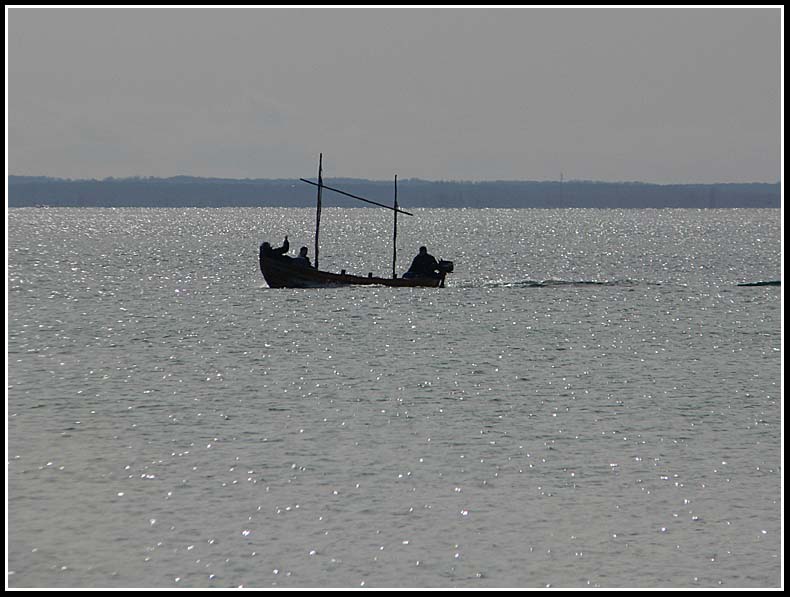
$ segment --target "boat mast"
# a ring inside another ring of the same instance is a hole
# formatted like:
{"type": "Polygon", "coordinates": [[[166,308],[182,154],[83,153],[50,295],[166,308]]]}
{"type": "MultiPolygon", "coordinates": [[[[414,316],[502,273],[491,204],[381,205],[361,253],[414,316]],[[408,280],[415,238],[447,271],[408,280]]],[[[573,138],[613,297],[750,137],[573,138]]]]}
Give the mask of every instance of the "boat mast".
{"type": "Polygon", "coordinates": [[[321,201],[322,189],[323,186],[322,181],[322,153],[319,154],[319,160],[317,201],[316,221],[315,244],[315,268],[319,269],[319,231],[322,205],[321,201]]]}
{"type": "Polygon", "coordinates": [[[323,184],[322,177],[322,154],[319,154],[319,161],[318,184],[309,180],[301,178],[299,180],[308,184],[318,187],[316,221],[315,244],[315,268],[319,269],[319,233],[321,210],[321,195],[324,188],[329,190],[370,204],[389,209],[394,211],[393,252],[393,258],[392,277],[396,279],[397,237],[397,213],[413,216],[414,214],[404,210],[399,209],[397,199],[397,174],[395,177],[395,192],[394,207],[382,204],[323,184]]]}
{"type": "Polygon", "coordinates": [[[396,272],[397,240],[397,221],[398,211],[397,188],[397,173],[394,180],[394,204],[393,208],[394,214],[393,245],[392,277],[394,279],[397,277],[396,272]]]}

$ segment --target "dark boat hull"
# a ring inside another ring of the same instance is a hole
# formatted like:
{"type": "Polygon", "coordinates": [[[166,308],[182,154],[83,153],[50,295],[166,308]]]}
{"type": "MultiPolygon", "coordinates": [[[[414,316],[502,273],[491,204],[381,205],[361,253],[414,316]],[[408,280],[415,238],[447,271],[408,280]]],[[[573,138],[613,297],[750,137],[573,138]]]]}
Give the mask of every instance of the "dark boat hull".
{"type": "Polygon", "coordinates": [[[370,276],[359,276],[321,271],[296,263],[288,257],[270,256],[261,256],[260,261],[260,268],[264,278],[270,288],[326,288],[365,285],[378,285],[396,287],[443,287],[445,277],[442,273],[440,277],[398,278],[382,278],[370,276]]]}

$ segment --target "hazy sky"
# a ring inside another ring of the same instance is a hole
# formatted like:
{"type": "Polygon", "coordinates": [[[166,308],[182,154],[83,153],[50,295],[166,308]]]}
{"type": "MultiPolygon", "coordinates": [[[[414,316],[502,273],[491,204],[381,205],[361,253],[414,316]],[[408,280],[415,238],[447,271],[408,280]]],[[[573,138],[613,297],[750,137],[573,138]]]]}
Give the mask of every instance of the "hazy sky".
{"type": "Polygon", "coordinates": [[[381,179],[406,178],[482,180],[503,179],[541,180],[576,179],[670,183],[780,180],[781,172],[781,38],[784,17],[780,8],[260,8],[7,8],[7,157],[9,174],[86,178],[180,175],[265,178],[314,177],[319,151],[324,153],[325,175],[381,179]]]}

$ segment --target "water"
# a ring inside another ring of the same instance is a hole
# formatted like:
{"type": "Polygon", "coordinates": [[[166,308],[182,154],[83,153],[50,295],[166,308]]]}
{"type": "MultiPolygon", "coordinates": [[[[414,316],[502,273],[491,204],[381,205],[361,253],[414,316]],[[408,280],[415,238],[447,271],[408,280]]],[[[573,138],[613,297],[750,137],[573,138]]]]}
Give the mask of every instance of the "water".
{"type": "MultiPolygon", "coordinates": [[[[295,209],[16,209],[8,213],[8,583],[9,587],[777,587],[781,582],[781,286],[737,286],[781,280],[780,212],[776,210],[419,210],[400,227],[400,272],[421,244],[457,265],[445,289],[387,289],[268,290],[257,268],[257,244],[289,235],[293,249],[312,244],[313,211],[295,209]]],[[[386,275],[391,258],[389,217],[373,209],[324,209],[321,268],[386,275]]]]}

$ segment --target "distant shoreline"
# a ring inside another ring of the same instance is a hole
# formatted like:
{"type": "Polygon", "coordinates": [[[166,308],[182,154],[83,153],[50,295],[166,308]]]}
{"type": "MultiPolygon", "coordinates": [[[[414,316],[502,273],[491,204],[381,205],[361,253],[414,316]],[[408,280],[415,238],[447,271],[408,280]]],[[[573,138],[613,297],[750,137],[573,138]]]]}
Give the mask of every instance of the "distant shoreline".
{"type": "MultiPolygon", "coordinates": [[[[403,207],[454,208],[775,208],[781,207],[781,183],[662,184],[631,182],[562,181],[431,181],[405,178],[398,183],[398,201],[403,207]]],[[[229,179],[180,176],[168,178],[111,178],[100,180],[74,180],[35,176],[8,176],[7,207],[310,207],[315,205],[315,189],[295,179],[229,179]]],[[[388,204],[393,200],[393,181],[335,178],[324,182],[355,194],[388,204]]],[[[333,194],[324,198],[324,207],[360,207],[356,201],[333,194]]]]}

